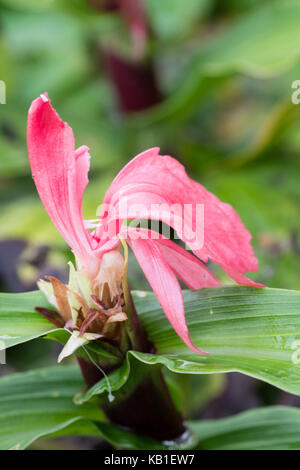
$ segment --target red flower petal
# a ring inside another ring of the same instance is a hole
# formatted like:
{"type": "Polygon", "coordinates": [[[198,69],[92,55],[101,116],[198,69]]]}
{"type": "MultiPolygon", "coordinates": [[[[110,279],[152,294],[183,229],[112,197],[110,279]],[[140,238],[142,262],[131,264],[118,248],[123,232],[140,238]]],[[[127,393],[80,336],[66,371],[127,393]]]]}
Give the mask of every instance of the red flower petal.
{"type": "Polygon", "coordinates": [[[196,290],[207,287],[214,287],[221,286],[221,284],[205,266],[194,256],[168,239],[160,239],[158,242],[165,260],[179,278],[191,289],[196,290]]]}
{"type": "Polygon", "coordinates": [[[163,310],[177,334],[191,350],[197,353],[207,354],[195,346],[191,340],[185,318],[184,306],[182,294],[180,286],[175,276],[165,260],[161,251],[156,242],[152,240],[137,239],[135,240],[127,239],[152,288],[163,310]]]}
{"type": "Polygon", "coordinates": [[[196,290],[207,287],[216,287],[222,285],[213,275],[205,265],[194,256],[178,245],[160,234],[152,231],[141,228],[134,228],[130,227],[123,227],[121,233],[124,238],[135,239],[140,238],[153,240],[152,241],[157,244],[166,262],[176,275],[178,277],[191,289],[196,290]]]}
{"type": "MultiPolygon", "coordinates": [[[[159,156],[159,148],[153,148],[140,154],[127,164],[116,177],[105,196],[104,205],[111,208],[107,220],[114,218],[118,219],[135,218],[159,219],[175,228],[178,234],[192,249],[195,254],[206,263],[209,259],[220,265],[229,272],[245,273],[249,271],[257,270],[257,261],[253,254],[253,250],[250,244],[251,235],[245,228],[237,214],[231,206],[221,201],[201,185],[188,177],[183,166],[170,156],[159,156]],[[197,222],[197,211],[203,204],[204,219],[197,222]],[[156,204],[166,206],[159,209],[152,206],[156,204]]],[[[100,237],[101,231],[100,228],[96,230],[100,237]]]]}
{"type": "Polygon", "coordinates": [[[246,286],[259,287],[264,288],[262,287],[266,287],[263,284],[257,283],[253,281],[245,276],[230,269],[226,267],[223,267],[223,268],[229,277],[230,277],[238,283],[238,284],[246,286]]]}
{"type": "Polygon", "coordinates": [[[91,257],[91,240],[89,232],[85,228],[81,208],[83,193],[88,182],[89,158],[88,147],[82,147],[76,151],[72,129],[64,122],[60,118],[51,105],[47,95],[45,94],[35,100],[31,105],[28,116],[28,125],[27,130],[29,159],[34,180],[40,197],[52,221],[63,237],[83,263],[91,257]]]}

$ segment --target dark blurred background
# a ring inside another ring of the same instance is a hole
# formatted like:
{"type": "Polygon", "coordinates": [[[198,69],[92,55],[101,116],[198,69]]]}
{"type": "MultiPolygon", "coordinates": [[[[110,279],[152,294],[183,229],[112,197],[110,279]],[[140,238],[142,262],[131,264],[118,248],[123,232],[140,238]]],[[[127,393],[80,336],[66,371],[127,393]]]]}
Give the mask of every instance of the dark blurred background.
{"type": "MultiPolygon", "coordinates": [[[[48,92],[57,111],[73,127],[77,146],[88,144],[92,157],[90,179],[84,202],[85,218],[95,218],[97,207],[114,176],[130,158],[152,146],[161,146],[161,153],[173,155],[185,165],[189,174],[226,202],[232,204],[253,236],[253,245],[259,261],[259,270],[251,278],[269,286],[292,289],[300,289],[300,132],[300,106],[291,102],[292,83],[300,78],[300,2],[296,0],[138,0],[0,0],[0,79],[6,83],[6,104],[0,104],[0,282],[2,291],[15,292],[34,289],[38,277],[51,273],[66,280],[66,260],[70,255],[64,242],[53,226],[38,198],[30,173],[26,147],[26,117],[31,101],[44,91],[48,92]]],[[[186,396],[196,397],[187,413],[208,418],[227,415],[256,406],[275,403],[297,405],[297,399],[247,377],[229,373],[228,377],[218,376],[185,379],[186,396]]],[[[8,370],[22,370],[45,364],[52,346],[40,340],[8,353],[8,370]]],[[[147,285],[132,257],[130,275],[131,287],[141,289],[147,285]]],[[[212,267],[224,283],[230,282],[226,276],[212,267]]]]}

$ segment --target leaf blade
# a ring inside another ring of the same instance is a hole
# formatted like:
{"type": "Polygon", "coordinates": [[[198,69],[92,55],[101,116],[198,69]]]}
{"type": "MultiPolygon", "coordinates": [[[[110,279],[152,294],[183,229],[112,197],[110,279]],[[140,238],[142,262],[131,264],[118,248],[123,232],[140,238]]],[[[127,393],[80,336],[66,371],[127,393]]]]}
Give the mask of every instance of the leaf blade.
{"type": "Polygon", "coordinates": [[[161,363],[174,372],[185,373],[212,373],[238,371],[265,381],[291,393],[300,394],[300,368],[294,361],[300,337],[300,292],[277,289],[259,289],[243,287],[225,287],[221,288],[202,289],[196,292],[184,291],[186,316],[192,338],[196,345],[209,352],[208,356],[196,355],[187,349],[172,329],[153,295],[148,292],[145,297],[134,296],[137,310],[150,339],[155,345],[157,354],[155,356],[132,352],[135,357],[148,363],[161,363]]]}
{"type": "Polygon", "coordinates": [[[257,450],[275,450],[300,449],[300,439],[299,435],[300,425],[300,410],[292,407],[272,406],[250,410],[228,418],[209,421],[190,422],[189,424],[200,440],[199,449],[257,450]]]}
{"type": "Polygon", "coordinates": [[[57,366],[36,370],[32,372],[11,375],[0,378],[0,449],[24,449],[32,442],[41,437],[58,432],[64,434],[63,430],[73,425],[80,420],[84,420],[82,433],[97,434],[90,421],[103,419],[103,415],[98,406],[92,401],[82,406],[76,406],[73,402],[73,396],[80,388],[85,387],[78,366],[57,366]]]}
{"type": "Polygon", "coordinates": [[[53,308],[46,300],[44,295],[39,291],[27,292],[29,293],[13,294],[0,293],[0,350],[6,348],[37,338],[57,329],[47,320],[35,311],[35,306],[49,308],[53,308]]]}

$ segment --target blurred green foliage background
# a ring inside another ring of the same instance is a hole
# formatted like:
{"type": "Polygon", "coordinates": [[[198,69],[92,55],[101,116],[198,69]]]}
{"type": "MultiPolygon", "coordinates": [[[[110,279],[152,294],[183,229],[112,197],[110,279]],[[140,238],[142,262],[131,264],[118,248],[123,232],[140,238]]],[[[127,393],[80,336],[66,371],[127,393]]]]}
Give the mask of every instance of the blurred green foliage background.
{"type": "MultiPolygon", "coordinates": [[[[64,269],[67,250],[63,240],[52,225],[38,198],[30,173],[26,147],[26,117],[31,101],[47,90],[61,117],[73,127],[77,145],[87,144],[91,149],[92,161],[90,179],[84,202],[85,218],[93,218],[112,179],[125,163],[139,152],[153,146],[161,146],[161,153],[168,153],[180,160],[192,176],[223,200],[233,205],[253,236],[253,244],[260,263],[260,270],[251,277],[273,287],[300,288],[300,196],[299,131],[300,107],[291,103],[292,82],[300,78],[300,2],[296,0],[226,0],[144,0],[142,19],[146,35],[145,47],[136,52],[132,40],[132,4],[138,5],[141,1],[93,0],[0,0],[0,79],[6,82],[6,103],[0,106],[0,239],[6,241],[2,247],[5,257],[0,254],[2,283],[7,284],[5,274],[9,264],[15,263],[17,276],[23,283],[32,286],[37,276],[44,273],[45,263],[53,269],[64,269]],[[14,258],[11,254],[7,260],[7,240],[25,240],[29,245],[14,258]],[[36,260],[36,248],[39,244],[52,247],[43,258],[43,270],[36,260]]],[[[143,281],[136,276],[137,267],[132,270],[133,287],[141,287],[143,281]]],[[[11,282],[4,289],[14,289],[11,282]]]]}

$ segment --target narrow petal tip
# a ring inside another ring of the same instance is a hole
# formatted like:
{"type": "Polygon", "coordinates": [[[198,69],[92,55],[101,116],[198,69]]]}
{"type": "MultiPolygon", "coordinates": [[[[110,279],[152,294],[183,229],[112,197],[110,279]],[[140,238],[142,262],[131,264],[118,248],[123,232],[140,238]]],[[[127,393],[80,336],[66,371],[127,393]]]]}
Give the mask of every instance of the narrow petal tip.
{"type": "Polygon", "coordinates": [[[185,344],[194,352],[198,354],[204,355],[208,356],[209,354],[209,353],[197,347],[192,341],[190,337],[189,336],[188,340],[184,340],[185,344]]]}
{"type": "Polygon", "coordinates": [[[34,100],[33,100],[29,109],[29,113],[31,114],[35,112],[39,109],[41,109],[44,105],[48,103],[50,106],[51,104],[50,99],[47,92],[45,92],[39,96],[34,100]]]}
{"type": "Polygon", "coordinates": [[[48,95],[48,94],[46,91],[45,93],[40,95],[40,99],[41,98],[44,103],[45,101],[45,103],[50,101],[48,95]]]}

